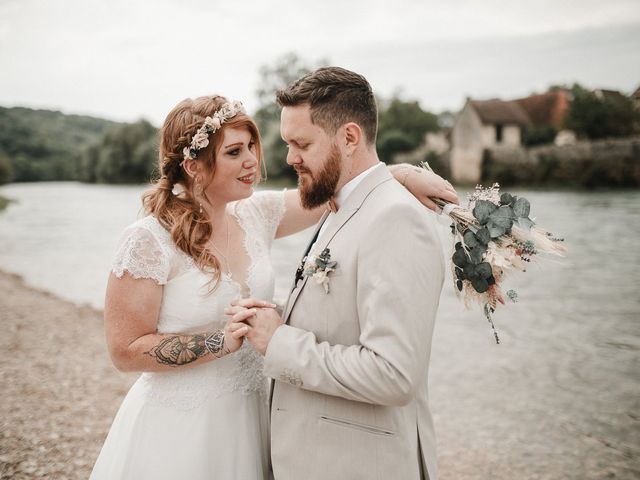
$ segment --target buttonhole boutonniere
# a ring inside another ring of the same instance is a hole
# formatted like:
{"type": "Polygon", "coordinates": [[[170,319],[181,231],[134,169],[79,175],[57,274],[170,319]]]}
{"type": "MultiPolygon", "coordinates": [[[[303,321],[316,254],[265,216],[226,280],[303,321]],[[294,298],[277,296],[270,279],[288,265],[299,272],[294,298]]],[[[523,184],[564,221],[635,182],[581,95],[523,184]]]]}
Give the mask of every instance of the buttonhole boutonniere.
{"type": "Polygon", "coordinates": [[[329,273],[335,271],[338,264],[336,261],[331,261],[330,248],[325,248],[318,256],[312,255],[308,256],[304,266],[303,276],[307,277],[311,277],[316,280],[317,283],[323,286],[326,294],[329,294],[329,273]]]}

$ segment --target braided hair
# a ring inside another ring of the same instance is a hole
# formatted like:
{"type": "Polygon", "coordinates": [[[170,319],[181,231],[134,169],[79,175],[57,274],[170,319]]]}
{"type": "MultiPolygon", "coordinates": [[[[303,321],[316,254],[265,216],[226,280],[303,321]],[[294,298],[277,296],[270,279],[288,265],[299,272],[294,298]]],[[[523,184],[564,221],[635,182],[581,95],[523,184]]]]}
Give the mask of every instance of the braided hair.
{"type": "Polygon", "coordinates": [[[212,274],[214,287],[219,283],[221,275],[221,265],[219,259],[205,247],[212,235],[212,227],[206,211],[201,209],[198,189],[206,188],[215,174],[216,152],[222,143],[225,128],[247,128],[255,141],[259,165],[261,164],[262,154],[259,131],[254,121],[247,114],[239,113],[210,135],[208,146],[198,151],[197,161],[201,163],[204,176],[195,181],[185,171],[182,165],[184,159],[183,149],[191,144],[192,138],[203,124],[206,117],[211,116],[227,102],[227,98],[220,96],[205,96],[192,99],[185,99],[173,108],[167,116],[160,131],[159,163],[158,168],[160,176],[150,189],[143,194],[142,201],[145,212],[156,217],[162,226],[169,231],[176,246],[192,258],[200,269],[212,274]]]}

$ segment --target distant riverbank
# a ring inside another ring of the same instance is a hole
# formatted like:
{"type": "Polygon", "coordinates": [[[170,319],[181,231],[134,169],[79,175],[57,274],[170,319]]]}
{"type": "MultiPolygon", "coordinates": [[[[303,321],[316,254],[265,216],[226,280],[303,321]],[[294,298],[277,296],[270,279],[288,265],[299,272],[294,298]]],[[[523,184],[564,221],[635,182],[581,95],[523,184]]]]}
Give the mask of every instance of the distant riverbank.
{"type": "Polygon", "coordinates": [[[4,210],[8,205],[11,201],[12,200],[8,198],[0,195],[0,211],[4,210]]]}
{"type": "Polygon", "coordinates": [[[497,181],[501,185],[518,185],[526,187],[553,187],[583,189],[604,188],[619,189],[640,187],[640,137],[613,139],[594,141],[582,141],[572,145],[561,146],[547,145],[527,149],[519,147],[497,146],[484,151],[482,166],[482,182],[487,185],[497,181]]]}

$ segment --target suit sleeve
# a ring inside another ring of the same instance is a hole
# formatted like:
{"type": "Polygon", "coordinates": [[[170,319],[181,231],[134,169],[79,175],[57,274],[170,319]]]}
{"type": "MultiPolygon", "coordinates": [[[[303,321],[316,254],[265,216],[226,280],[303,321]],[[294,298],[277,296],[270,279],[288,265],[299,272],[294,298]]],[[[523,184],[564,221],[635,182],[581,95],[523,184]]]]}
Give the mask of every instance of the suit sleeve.
{"type": "Polygon", "coordinates": [[[279,326],[269,345],[265,358],[265,373],[277,380],[284,371],[296,373],[296,384],[301,388],[351,400],[383,405],[404,405],[411,401],[427,370],[436,313],[443,281],[443,254],[437,233],[426,213],[405,204],[388,208],[373,221],[359,248],[357,268],[357,309],[360,328],[359,344],[349,345],[318,343],[314,334],[288,325],[279,326]]]}

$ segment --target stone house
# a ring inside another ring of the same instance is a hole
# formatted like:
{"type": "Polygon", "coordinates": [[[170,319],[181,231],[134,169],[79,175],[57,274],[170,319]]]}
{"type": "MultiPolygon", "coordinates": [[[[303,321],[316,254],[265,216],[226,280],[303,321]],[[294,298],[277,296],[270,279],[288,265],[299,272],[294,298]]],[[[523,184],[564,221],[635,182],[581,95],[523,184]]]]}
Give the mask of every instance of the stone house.
{"type": "Polygon", "coordinates": [[[462,110],[457,116],[451,134],[451,143],[452,147],[450,161],[452,179],[457,182],[468,183],[476,183],[480,180],[483,154],[485,149],[500,146],[519,148],[522,141],[523,129],[531,125],[531,121],[522,106],[514,101],[504,101],[496,99],[480,101],[468,98],[462,110]]]}
{"type": "Polygon", "coordinates": [[[495,99],[483,101],[468,99],[464,107],[456,118],[451,137],[451,173],[454,180],[466,183],[476,183],[480,181],[483,154],[485,149],[497,149],[515,154],[522,148],[523,136],[528,129],[534,129],[552,126],[558,133],[554,143],[563,145],[575,143],[575,136],[572,132],[563,130],[565,120],[570,108],[570,91],[560,88],[554,88],[547,92],[509,101],[495,99]]]}

